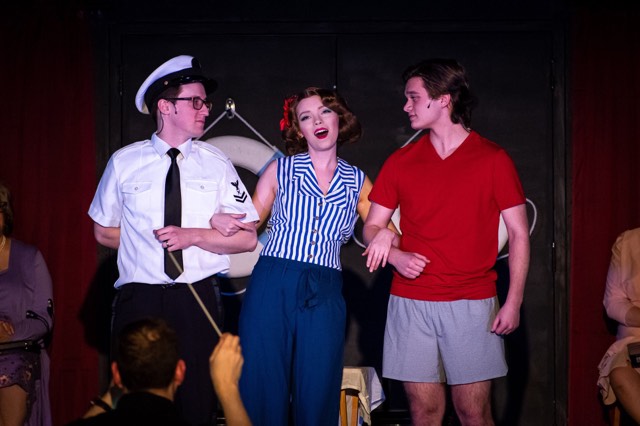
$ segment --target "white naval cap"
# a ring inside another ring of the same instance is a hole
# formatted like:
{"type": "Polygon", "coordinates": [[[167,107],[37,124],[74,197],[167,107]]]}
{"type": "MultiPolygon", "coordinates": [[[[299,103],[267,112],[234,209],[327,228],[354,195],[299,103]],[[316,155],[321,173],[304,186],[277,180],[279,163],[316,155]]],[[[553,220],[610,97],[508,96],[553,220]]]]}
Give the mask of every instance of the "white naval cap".
{"type": "Polygon", "coordinates": [[[141,85],[136,95],[135,102],[137,109],[144,114],[149,114],[151,105],[158,100],[158,96],[166,89],[170,87],[176,87],[185,84],[199,82],[203,84],[207,95],[213,93],[217,87],[217,81],[204,76],[199,61],[195,58],[188,55],[180,55],[167,61],[154,70],[141,85]]]}

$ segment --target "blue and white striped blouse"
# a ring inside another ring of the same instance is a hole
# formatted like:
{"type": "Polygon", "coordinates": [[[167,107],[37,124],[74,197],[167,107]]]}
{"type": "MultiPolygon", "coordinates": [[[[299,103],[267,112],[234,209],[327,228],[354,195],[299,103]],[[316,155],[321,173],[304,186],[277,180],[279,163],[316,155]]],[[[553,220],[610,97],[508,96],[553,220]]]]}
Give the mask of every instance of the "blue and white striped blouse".
{"type": "Polygon", "coordinates": [[[339,158],[337,167],[326,197],[321,191],[308,152],[278,159],[277,168],[278,189],[267,228],[269,237],[260,255],[270,256],[311,263],[341,270],[340,247],[348,241],[352,234],[357,220],[357,204],[365,176],[363,171],[339,158]]]}

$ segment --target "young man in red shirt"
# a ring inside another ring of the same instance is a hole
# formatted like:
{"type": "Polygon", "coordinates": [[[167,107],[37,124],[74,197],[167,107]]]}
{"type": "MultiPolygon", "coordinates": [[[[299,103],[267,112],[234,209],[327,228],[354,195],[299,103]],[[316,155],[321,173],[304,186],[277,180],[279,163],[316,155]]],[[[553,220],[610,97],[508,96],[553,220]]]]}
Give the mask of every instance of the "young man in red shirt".
{"type": "Polygon", "coordinates": [[[404,107],[414,130],[428,130],[418,141],[398,150],[385,161],[370,194],[371,208],[364,227],[368,268],[372,271],[388,262],[395,267],[388,309],[384,344],[383,377],[403,381],[414,425],[441,425],[446,404],[446,385],[450,386],[453,404],[462,425],[493,425],[490,400],[491,380],[507,374],[503,337],[518,328],[529,259],[529,235],[524,193],[513,162],[505,150],[470,129],[471,112],[474,102],[464,69],[457,61],[449,59],[431,59],[409,67],[404,74],[406,103],[404,107]],[[500,214],[508,230],[510,283],[506,300],[500,308],[496,294],[496,263],[500,214]],[[400,210],[400,237],[387,229],[387,223],[398,206],[400,210]]]}

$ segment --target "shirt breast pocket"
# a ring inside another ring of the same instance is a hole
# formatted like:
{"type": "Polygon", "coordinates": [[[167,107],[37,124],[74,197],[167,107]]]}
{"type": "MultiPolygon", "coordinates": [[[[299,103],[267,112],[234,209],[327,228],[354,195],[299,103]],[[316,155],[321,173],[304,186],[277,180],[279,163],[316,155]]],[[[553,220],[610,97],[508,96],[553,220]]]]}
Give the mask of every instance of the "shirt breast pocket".
{"type": "Polygon", "coordinates": [[[219,200],[220,196],[219,185],[217,181],[207,180],[187,180],[184,182],[185,192],[183,195],[183,212],[205,218],[207,223],[209,219],[216,210],[220,202],[219,200]]]}
{"type": "Polygon", "coordinates": [[[146,211],[151,207],[150,201],[152,182],[129,182],[127,183],[123,183],[122,189],[124,204],[131,208],[128,210],[139,211],[146,211]]]}

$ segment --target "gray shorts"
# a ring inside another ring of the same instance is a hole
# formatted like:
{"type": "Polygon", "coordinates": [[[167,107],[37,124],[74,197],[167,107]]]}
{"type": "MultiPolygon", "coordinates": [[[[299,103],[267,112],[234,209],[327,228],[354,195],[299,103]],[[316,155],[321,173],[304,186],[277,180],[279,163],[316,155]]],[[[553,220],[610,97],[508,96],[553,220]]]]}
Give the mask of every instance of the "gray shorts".
{"type": "Polygon", "coordinates": [[[391,295],[389,299],[384,341],[383,370],[384,377],[407,382],[447,383],[451,385],[472,383],[505,376],[508,370],[505,359],[503,338],[490,331],[498,309],[497,297],[481,300],[461,300],[449,302],[433,302],[409,299],[391,295]]]}

